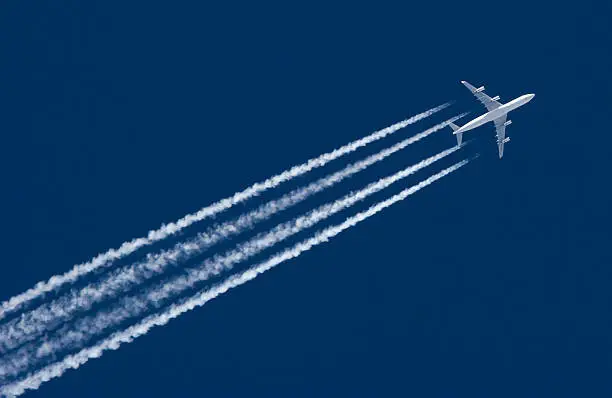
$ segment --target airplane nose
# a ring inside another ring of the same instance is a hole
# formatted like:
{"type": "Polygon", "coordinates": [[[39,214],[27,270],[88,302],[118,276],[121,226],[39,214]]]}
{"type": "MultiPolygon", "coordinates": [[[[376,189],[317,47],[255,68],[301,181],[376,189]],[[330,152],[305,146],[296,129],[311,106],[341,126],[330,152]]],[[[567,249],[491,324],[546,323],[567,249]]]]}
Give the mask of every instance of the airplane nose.
{"type": "Polygon", "coordinates": [[[531,100],[535,97],[535,94],[528,94],[528,99],[531,100]]]}

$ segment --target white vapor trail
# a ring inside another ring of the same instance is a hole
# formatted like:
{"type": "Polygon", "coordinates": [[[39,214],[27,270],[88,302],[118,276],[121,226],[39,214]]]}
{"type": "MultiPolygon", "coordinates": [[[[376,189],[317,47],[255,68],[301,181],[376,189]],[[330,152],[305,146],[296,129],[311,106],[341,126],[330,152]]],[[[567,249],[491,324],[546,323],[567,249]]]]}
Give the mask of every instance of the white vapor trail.
{"type": "Polygon", "coordinates": [[[455,152],[460,147],[453,147],[423,160],[392,175],[381,179],[354,193],[351,193],[340,199],[322,206],[288,222],[280,224],[267,233],[260,234],[223,255],[218,255],[205,261],[200,267],[188,270],[185,275],[181,275],[160,283],[137,296],[123,298],[110,310],[104,310],[94,316],[80,319],[73,328],[60,331],[57,338],[46,341],[38,347],[32,344],[3,359],[0,368],[0,377],[14,376],[31,366],[31,362],[68,349],[78,348],[98,334],[129,319],[140,315],[153,305],[157,307],[166,299],[193,287],[198,283],[232,268],[236,264],[247,259],[301,231],[302,231],[376,193],[455,152]]]}
{"type": "Polygon", "coordinates": [[[450,103],[446,103],[397,123],[329,152],[319,156],[256,184],[188,215],[175,222],[163,225],[158,229],[149,231],[146,237],[139,238],[125,242],[117,249],[111,249],[95,257],[90,261],[76,265],[69,271],[63,274],[52,276],[49,280],[39,282],[32,288],[7,300],[0,305],[0,319],[4,318],[7,314],[15,311],[28,302],[41,296],[65,284],[70,283],[98,268],[107,266],[111,261],[119,259],[132,253],[140,248],[161,240],[176,233],[192,224],[230,208],[236,204],[247,200],[296,177],[300,176],[316,168],[321,167],[334,160],[393,133],[402,128],[428,117],[450,105],[450,103]]]}
{"type": "Polygon", "coordinates": [[[87,310],[97,303],[125,292],[155,275],[161,274],[170,266],[181,262],[201,253],[208,248],[220,241],[254,226],[258,222],[262,221],[353,175],[447,126],[465,115],[460,114],[364,159],[305,186],[294,190],[279,199],[271,201],[237,218],[213,227],[186,242],[177,243],[174,248],[154,255],[148,255],[144,261],[116,270],[99,281],[92,283],[81,289],[73,289],[70,293],[25,314],[0,327],[0,352],[12,349],[35,338],[50,328],[68,320],[77,312],[87,310]]]}
{"type": "Polygon", "coordinates": [[[210,289],[197,294],[179,304],[174,304],[162,313],[151,315],[140,322],[124,330],[115,333],[91,347],[86,348],[75,354],[66,357],[60,361],[49,365],[19,380],[0,388],[0,393],[9,396],[18,396],[29,390],[38,389],[42,383],[61,376],[69,369],[77,369],[91,359],[100,357],[105,351],[118,349],[122,344],[131,342],[136,338],[146,334],[152,327],[164,325],[180,315],[203,305],[229,290],[256,278],[257,276],[286,261],[294,258],[316,246],[329,240],[345,230],[361,222],[458,169],[469,162],[464,160],[391,197],[373,206],[366,210],[346,219],[343,223],[330,227],[318,232],[312,237],[299,243],[292,247],[277,254],[244,272],[232,276],[210,289]]]}

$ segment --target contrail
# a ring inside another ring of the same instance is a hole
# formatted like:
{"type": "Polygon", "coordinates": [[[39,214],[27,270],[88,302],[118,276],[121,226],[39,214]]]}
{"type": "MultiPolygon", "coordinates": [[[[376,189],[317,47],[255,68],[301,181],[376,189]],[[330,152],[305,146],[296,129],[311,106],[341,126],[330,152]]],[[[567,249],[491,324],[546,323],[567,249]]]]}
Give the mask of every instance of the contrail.
{"type": "Polygon", "coordinates": [[[205,261],[200,267],[188,270],[186,274],[175,277],[169,281],[162,282],[135,297],[127,297],[120,300],[112,310],[105,310],[94,316],[82,318],[78,321],[72,330],[68,328],[57,333],[58,337],[45,342],[38,347],[33,344],[19,350],[16,354],[5,357],[0,368],[0,377],[15,376],[32,364],[30,362],[67,349],[79,348],[91,338],[128,319],[141,315],[153,305],[157,307],[166,299],[193,287],[198,283],[232,268],[236,264],[245,260],[301,231],[302,231],[376,193],[455,152],[460,147],[453,147],[423,160],[392,175],[381,179],[354,193],[351,193],[340,199],[322,206],[288,222],[280,224],[267,233],[263,233],[223,255],[218,255],[205,261]]]}
{"type": "Polygon", "coordinates": [[[355,174],[443,128],[466,114],[460,114],[417,134],[328,176],[322,178],[304,187],[298,188],[278,199],[269,202],[237,218],[213,227],[186,242],[177,243],[174,248],[154,255],[148,255],[146,260],[117,270],[106,276],[100,281],[92,283],[81,289],[73,289],[70,293],[25,314],[0,327],[0,352],[5,352],[35,338],[44,332],[71,318],[75,313],[90,309],[94,304],[127,291],[155,275],[161,274],[171,265],[179,263],[199,254],[216,243],[233,235],[238,234],[275,214],[299,203],[311,196],[355,174]]]}
{"type": "Polygon", "coordinates": [[[296,257],[316,246],[329,240],[349,228],[363,221],[390,206],[404,199],[441,178],[453,172],[468,163],[468,160],[463,160],[407,189],[347,219],[342,223],[320,231],[310,238],[297,244],[291,248],[279,253],[246,271],[230,277],[223,282],[210,289],[197,294],[179,304],[172,305],[164,312],[147,317],[139,323],[119,332],[114,333],[94,346],[86,348],[75,354],[66,357],[61,361],[49,365],[22,379],[0,388],[0,393],[9,396],[17,396],[22,394],[27,390],[38,389],[42,383],[61,376],[69,369],[76,369],[91,359],[100,357],[105,351],[118,349],[122,344],[131,342],[136,338],[146,334],[152,327],[164,325],[174,318],[197,307],[201,307],[209,301],[234,288],[254,279],[259,275],[280,264],[296,257]]]}
{"type": "Polygon", "coordinates": [[[32,288],[7,300],[0,305],[0,319],[5,318],[7,314],[15,311],[28,302],[41,296],[65,284],[70,283],[98,268],[108,266],[111,261],[127,256],[140,248],[161,240],[185,228],[194,223],[228,209],[236,204],[247,200],[296,177],[300,176],[316,168],[321,167],[334,160],[395,132],[400,129],[432,115],[449,106],[451,103],[445,103],[373,133],[367,136],[293,167],[264,181],[255,184],[244,190],[201,209],[194,213],[187,215],[175,222],[163,225],[158,229],[149,231],[146,237],[139,238],[125,242],[117,249],[111,249],[95,257],[90,261],[76,265],[69,271],[63,274],[52,276],[48,281],[40,281],[32,288]]]}

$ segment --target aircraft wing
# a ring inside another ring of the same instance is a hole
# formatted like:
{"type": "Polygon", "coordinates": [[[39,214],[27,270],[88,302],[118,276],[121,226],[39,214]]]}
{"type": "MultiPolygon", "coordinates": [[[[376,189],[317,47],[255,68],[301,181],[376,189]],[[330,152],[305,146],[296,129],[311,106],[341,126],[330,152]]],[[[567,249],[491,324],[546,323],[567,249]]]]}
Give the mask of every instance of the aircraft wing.
{"type": "Polygon", "coordinates": [[[495,125],[497,142],[500,160],[503,156],[504,148],[504,144],[510,140],[505,138],[505,134],[507,114],[503,116],[494,120],[495,125]]]}
{"type": "MultiPolygon", "coordinates": [[[[501,106],[501,104],[497,100],[490,97],[484,93],[484,87],[478,88],[475,87],[466,81],[461,81],[461,83],[467,87],[485,107],[486,107],[487,111],[491,111],[501,106]]],[[[498,98],[500,97],[495,97],[498,98]]]]}

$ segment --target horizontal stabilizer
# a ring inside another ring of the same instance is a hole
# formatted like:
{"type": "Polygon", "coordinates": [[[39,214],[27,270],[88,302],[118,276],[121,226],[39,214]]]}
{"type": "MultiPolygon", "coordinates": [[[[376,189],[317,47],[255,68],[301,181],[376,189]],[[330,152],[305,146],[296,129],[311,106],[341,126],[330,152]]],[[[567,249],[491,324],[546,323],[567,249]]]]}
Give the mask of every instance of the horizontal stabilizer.
{"type": "MultiPolygon", "coordinates": [[[[452,133],[456,135],[457,139],[457,145],[460,146],[461,146],[462,142],[462,134],[464,133],[456,133],[458,134],[452,133]]],[[[453,131],[457,131],[460,127],[457,125],[451,122],[449,125],[453,131]]]]}

